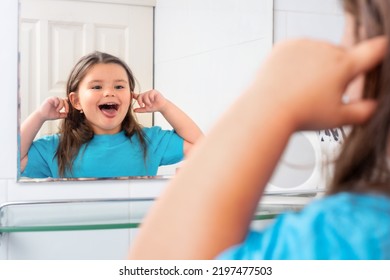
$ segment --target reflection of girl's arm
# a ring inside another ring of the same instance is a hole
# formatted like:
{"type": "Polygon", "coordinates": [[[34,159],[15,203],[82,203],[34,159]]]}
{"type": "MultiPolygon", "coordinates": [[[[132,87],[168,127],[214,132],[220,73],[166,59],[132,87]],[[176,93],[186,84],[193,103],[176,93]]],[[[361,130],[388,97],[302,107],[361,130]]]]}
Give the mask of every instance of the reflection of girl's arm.
{"type": "Polygon", "coordinates": [[[174,104],[167,100],[167,104],[165,105],[163,110],[160,110],[160,112],[177,133],[179,135],[184,139],[184,153],[187,154],[193,145],[198,141],[199,141],[203,134],[200,129],[190,117],[174,104]]]}
{"type": "Polygon", "coordinates": [[[53,120],[67,117],[68,107],[68,102],[62,99],[55,97],[51,97],[46,99],[39,109],[35,111],[22,123],[21,128],[21,138],[20,136],[21,146],[20,154],[21,162],[20,164],[21,168],[21,172],[23,172],[27,164],[28,156],[28,152],[34,139],[45,121],[48,120],[53,120]],[[64,112],[60,112],[63,108],[64,112]]]}
{"type": "Polygon", "coordinates": [[[366,121],[375,109],[375,102],[366,100],[346,105],[341,102],[341,95],[349,81],[355,76],[379,61],[386,51],[386,45],[384,40],[375,41],[375,44],[362,43],[359,51],[354,49],[349,51],[317,41],[300,40],[285,43],[275,47],[255,82],[249,89],[225,115],[200,145],[196,147],[168,187],[149,212],[141,227],[130,253],[130,258],[147,259],[204,259],[213,258],[223,250],[244,240],[256,206],[290,136],[295,130],[310,129],[320,129],[340,126],[347,123],[360,123],[366,121]]]}
{"type": "Polygon", "coordinates": [[[203,136],[203,134],[200,129],[190,117],[179,108],[171,102],[164,97],[159,91],[154,89],[140,94],[132,93],[132,97],[137,100],[137,101],[141,108],[135,108],[134,112],[138,113],[155,112],[160,112],[177,133],[179,135],[184,139],[184,151],[185,155],[187,155],[192,146],[203,136]]]}

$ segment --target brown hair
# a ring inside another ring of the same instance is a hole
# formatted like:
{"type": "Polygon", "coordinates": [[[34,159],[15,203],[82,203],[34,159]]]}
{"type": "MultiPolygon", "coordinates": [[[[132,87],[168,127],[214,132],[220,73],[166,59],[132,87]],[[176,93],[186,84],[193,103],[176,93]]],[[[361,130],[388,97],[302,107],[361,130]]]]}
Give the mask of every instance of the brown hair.
{"type": "MultiPolygon", "coordinates": [[[[64,178],[66,171],[72,173],[73,162],[79,152],[82,145],[87,143],[95,136],[92,128],[85,119],[85,115],[78,110],[74,108],[68,100],[69,108],[69,112],[67,117],[62,123],[60,129],[60,136],[59,145],[56,154],[58,161],[59,176],[64,178]]],[[[80,83],[93,65],[102,64],[114,63],[123,67],[127,73],[131,94],[135,90],[135,80],[131,70],[123,61],[116,57],[106,53],[98,52],[94,52],[81,58],[74,67],[69,76],[66,87],[67,98],[71,92],[77,92],[80,83]]],[[[146,137],[143,132],[142,128],[133,115],[132,108],[130,104],[127,114],[122,123],[121,128],[129,138],[135,134],[138,138],[142,147],[145,160],[147,152],[146,137]]]]}
{"type": "MultiPolygon", "coordinates": [[[[387,146],[389,138],[390,122],[390,80],[388,76],[390,73],[390,49],[381,64],[366,74],[363,94],[363,98],[370,98],[378,100],[378,107],[372,118],[365,124],[353,127],[351,132],[345,141],[335,165],[334,175],[328,193],[332,194],[344,191],[361,192],[366,192],[370,191],[384,193],[390,196],[390,175],[387,157],[387,146]]],[[[390,38],[390,17],[388,13],[390,10],[390,0],[343,0],[344,9],[354,17],[357,42],[369,38],[379,35],[385,35],[390,38]],[[364,32],[358,32],[358,30],[364,30],[364,32]]]]}

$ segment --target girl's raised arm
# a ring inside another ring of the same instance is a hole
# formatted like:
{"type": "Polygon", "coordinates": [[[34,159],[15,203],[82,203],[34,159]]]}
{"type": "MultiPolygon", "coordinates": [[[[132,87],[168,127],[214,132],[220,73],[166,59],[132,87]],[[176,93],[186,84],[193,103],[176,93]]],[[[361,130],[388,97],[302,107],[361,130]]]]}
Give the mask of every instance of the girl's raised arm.
{"type": "Polygon", "coordinates": [[[343,104],[341,96],[347,85],[353,78],[371,68],[381,60],[386,51],[387,41],[381,38],[361,43],[349,51],[323,42],[304,40],[289,41],[276,46],[259,73],[255,81],[213,129],[203,142],[196,147],[163,194],[152,207],[142,225],[130,252],[130,257],[136,259],[207,259],[214,258],[222,251],[244,240],[255,209],[291,134],[297,130],[337,127],[346,124],[357,124],[367,121],[375,109],[377,102],[370,100],[360,100],[350,104],[343,104]]]}
{"type": "Polygon", "coordinates": [[[56,97],[48,97],[43,103],[40,108],[35,111],[22,123],[20,132],[21,138],[21,148],[20,152],[21,164],[20,163],[22,173],[27,165],[28,157],[28,152],[35,137],[45,121],[66,118],[69,109],[67,100],[56,97]]]}
{"type": "Polygon", "coordinates": [[[187,155],[192,146],[198,141],[202,138],[203,134],[199,127],[196,124],[187,114],[174,104],[168,100],[163,97],[161,93],[156,90],[152,90],[141,94],[133,94],[133,96],[137,101],[141,107],[134,110],[134,111],[139,113],[148,112],[152,112],[159,111],[173,128],[179,136],[181,136],[184,140],[184,154],[187,155]]]}

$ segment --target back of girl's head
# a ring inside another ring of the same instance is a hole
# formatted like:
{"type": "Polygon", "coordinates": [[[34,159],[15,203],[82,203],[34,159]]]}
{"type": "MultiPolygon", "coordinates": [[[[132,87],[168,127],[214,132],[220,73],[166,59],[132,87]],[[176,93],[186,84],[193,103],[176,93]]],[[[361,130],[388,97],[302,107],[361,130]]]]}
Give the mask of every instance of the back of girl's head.
{"type": "MultiPolygon", "coordinates": [[[[366,123],[362,125],[353,127],[351,132],[345,141],[335,165],[333,181],[329,189],[329,193],[335,193],[343,191],[362,192],[380,192],[390,195],[390,175],[387,157],[387,149],[389,140],[390,120],[390,48],[385,58],[381,64],[366,74],[363,94],[363,98],[370,98],[378,100],[378,107],[372,118],[366,123]]],[[[390,38],[390,0],[344,0],[343,4],[346,11],[354,17],[356,43],[357,42],[380,35],[384,35],[390,38]]]]}
{"type": "MultiPolygon", "coordinates": [[[[57,152],[59,171],[60,176],[64,176],[66,170],[72,172],[72,164],[79,151],[81,146],[91,140],[94,135],[93,129],[89,124],[83,113],[73,107],[69,100],[69,112],[67,117],[62,123],[60,130],[60,142],[57,152]]],[[[76,63],[69,76],[66,87],[67,98],[72,91],[78,94],[79,85],[92,67],[97,64],[106,64],[113,63],[122,66],[126,71],[130,88],[130,92],[133,93],[135,88],[135,79],[131,70],[126,63],[117,57],[106,53],[96,51],[84,56],[76,63]]],[[[132,106],[130,105],[126,116],[122,123],[122,129],[129,138],[135,133],[138,137],[146,155],[146,147],[145,138],[142,131],[142,127],[138,123],[135,118],[132,111],[132,106]]]]}

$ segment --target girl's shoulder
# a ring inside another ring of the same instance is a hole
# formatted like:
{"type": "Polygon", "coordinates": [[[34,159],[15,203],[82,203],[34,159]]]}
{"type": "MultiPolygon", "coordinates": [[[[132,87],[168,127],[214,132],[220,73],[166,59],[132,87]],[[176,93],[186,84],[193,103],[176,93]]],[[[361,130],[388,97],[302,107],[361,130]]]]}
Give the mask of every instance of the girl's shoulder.
{"type": "Polygon", "coordinates": [[[45,135],[41,137],[36,140],[35,139],[33,144],[36,146],[42,146],[40,145],[49,146],[49,145],[52,146],[57,147],[59,143],[59,134],[53,134],[49,135],[45,135]]]}
{"type": "Polygon", "coordinates": [[[181,138],[176,132],[175,130],[171,129],[164,129],[159,126],[153,126],[151,127],[145,127],[142,129],[144,134],[148,140],[154,140],[152,139],[159,141],[158,139],[166,139],[177,138],[181,138]]]}
{"type": "Polygon", "coordinates": [[[390,236],[390,198],[384,195],[366,194],[340,193],[313,201],[300,212],[288,212],[281,214],[269,225],[261,231],[250,230],[246,239],[243,243],[230,248],[217,257],[221,259],[374,259],[390,257],[390,245],[388,241],[390,236]]]}
{"type": "Polygon", "coordinates": [[[382,194],[366,193],[363,194],[355,193],[344,192],[326,197],[314,202],[306,208],[316,211],[326,212],[341,211],[347,211],[354,212],[358,208],[368,212],[379,211],[390,212],[390,197],[382,194]]]}
{"type": "Polygon", "coordinates": [[[153,133],[158,132],[164,130],[159,126],[152,126],[150,127],[143,127],[142,130],[144,133],[153,133]]]}
{"type": "Polygon", "coordinates": [[[163,129],[159,126],[154,126],[150,127],[143,127],[142,130],[145,135],[149,138],[152,138],[160,136],[167,134],[171,134],[174,133],[174,130],[169,130],[163,129]]]}

